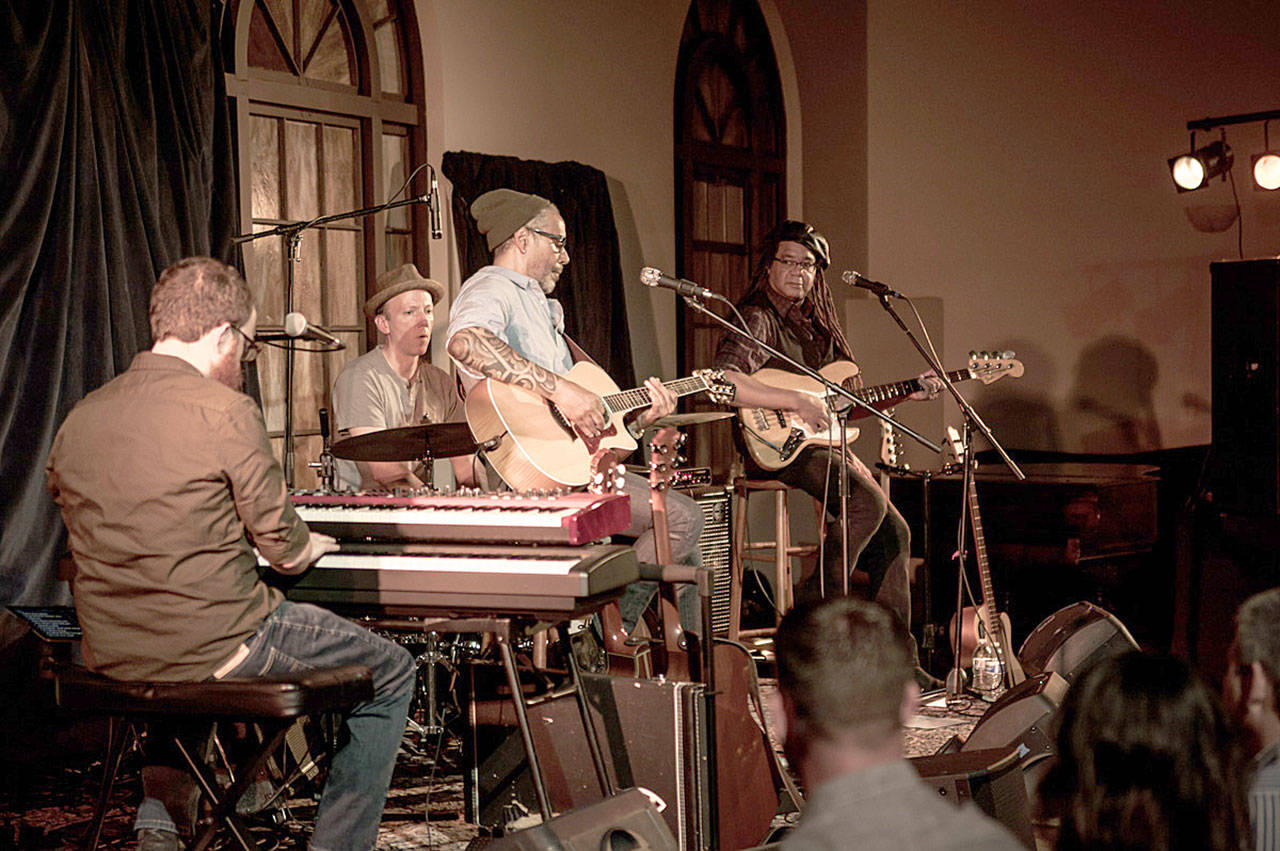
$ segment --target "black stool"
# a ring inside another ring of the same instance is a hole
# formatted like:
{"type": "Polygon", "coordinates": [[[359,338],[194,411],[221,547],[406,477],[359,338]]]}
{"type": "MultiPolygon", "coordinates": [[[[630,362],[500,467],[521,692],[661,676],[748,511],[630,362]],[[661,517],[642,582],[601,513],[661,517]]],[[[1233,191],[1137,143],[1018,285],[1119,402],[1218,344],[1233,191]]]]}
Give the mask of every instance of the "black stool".
{"type": "Polygon", "coordinates": [[[235,806],[271,753],[279,747],[291,725],[300,717],[317,713],[343,711],[374,696],[369,668],[350,666],[285,675],[197,682],[172,682],[118,681],[66,663],[50,663],[43,674],[52,682],[54,706],[69,712],[110,716],[110,728],[102,784],[92,824],[84,842],[90,851],[97,847],[107,804],[131,723],[149,720],[179,721],[209,724],[219,721],[236,721],[257,724],[263,733],[260,746],[231,767],[229,785],[221,789],[215,773],[201,761],[195,750],[176,733],[173,742],[191,775],[212,804],[212,815],[196,836],[191,848],[201,851],[210,845],[220,827],[225,825],[244,851],[254,851],[257,846],[236,814],[235,806]]]}

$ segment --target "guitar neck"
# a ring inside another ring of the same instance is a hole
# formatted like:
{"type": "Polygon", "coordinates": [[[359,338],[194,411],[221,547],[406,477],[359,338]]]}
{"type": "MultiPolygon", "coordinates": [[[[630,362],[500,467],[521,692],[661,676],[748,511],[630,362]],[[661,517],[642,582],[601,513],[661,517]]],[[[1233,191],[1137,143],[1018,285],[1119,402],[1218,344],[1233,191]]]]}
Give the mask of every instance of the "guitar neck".
{"type": "Polygon", "coordinates": [[[1004,643],[999,640],[1002,630],[1002,625],[996,615],[993,585],[977,495],[976,482],[970,479],[968,490],[968,499],[973,535],[973,545],[978,568],[983,599],[982,604],[983,614],[988,630],[999,645],[1004,643]]]}
{"type": "MultiPolygon", "coordinates": [[[[918,377],[901,381],[854,390],[853,394],[863,401],[872,404],[897,401],[901,400],[924,388],[918,377]]],[[[944,373],[947,379],[952,382],[965,381],[974,377],[969,369],[962,369],[944,373]]]]}
{"type": "MultiPolygon", "coordinates": [[[[635,410],[649,407],[652,403],[651,395],[646,388],[642,387],[605,395],[603,399],[609,411],[614,414],[625,413],[635,410]]],[[[708,389],[706,379],[696,376],[662,382],[664,386],[678,397],[690,395],[708,389]]]]}

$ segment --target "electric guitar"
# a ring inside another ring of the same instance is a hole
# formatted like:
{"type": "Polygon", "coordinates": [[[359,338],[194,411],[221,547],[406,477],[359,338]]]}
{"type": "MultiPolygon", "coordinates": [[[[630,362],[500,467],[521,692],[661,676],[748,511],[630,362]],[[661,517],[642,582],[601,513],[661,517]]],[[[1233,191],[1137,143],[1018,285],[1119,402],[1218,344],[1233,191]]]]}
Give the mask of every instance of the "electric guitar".
{"type": "MultiPolygon", "coordinates": [[[[955,648],[956,626],[953,614],[949,631],[954,651],[960,655],[962,668],[972,664],[972,655],[982,635],[989,637],[1001,659],[1005,687],[1010,688],[1026,679],[1025,674],[1012,647],[1010,622],[1007,613],[996,611],[994,589],[979,507],[975,477],[970,475],[966,496],[971,522],[973,547],[981,584],[982,602],[980,607],[964,607],[961,616],[961,647],[955,648]]],[[[951,450],[960,464],[964,462],[963,444],[955,427],[947,426],[947,432],[951,450]]]]}
{"type": "MultiPolygon", "coordinates": [[[[519,491],[539,489],[548,490],[586,485],[591,479],[591,459],[601,448],[631,452],[637,445],[624,426],[623,415],[652,405],[649,391],[643,387],[622,391],[599,366],[584,360],[574,365],[564,377],[601,396],[605,406],[605,429],[592,439],[579,434],[552,403],[531,391],[489,379],[480,382],[466,395],[465,412],[473,436],[479,444],[494,444],[486,452],[487,459],[510,486],[519,491]]],[[[714,398],[726,398],[732,391],[718,370],[698,370],[692,376],[662,383],[678,397],[706,391],[714,398]]]]}
{"type": "MultiPolygon", "coordinates": [[[[834,448],[840,445],[840,428],[834,417],[828,429],[812,430],[792,412],[760,408],[742,407],[737,412],[749,453],[759,466],[768,470],[777,470],[789,465],[804,448],[816,444],[834,448]]],[[[918,378],[858,389],[855,380],[859,372],[858,366],[850,361],[835,361],[817,371],[826,379],[843,387],[865,403],[886,407],[904,399],[923,388],[918,378]]],[[[989,384],[1007,375],[1017,377],[1023,374],[1023,363],[1014,359],[1012,352],[997,353],[971,352],[968,368],[945,373],[952,382],[976,379],[989,384]]],[[[765,368],[755,372],[752,377],[770,386],[801,391],[830,404],[840,404],[839,397],[826,398],[826,387],[809,377],[780,369],[765,368]]],[[[845,446],[859,436],[859,428],[847,428],[845,446]]],[[[868,414],[854,409],[851,417],[859,418],[868,414]]]]}

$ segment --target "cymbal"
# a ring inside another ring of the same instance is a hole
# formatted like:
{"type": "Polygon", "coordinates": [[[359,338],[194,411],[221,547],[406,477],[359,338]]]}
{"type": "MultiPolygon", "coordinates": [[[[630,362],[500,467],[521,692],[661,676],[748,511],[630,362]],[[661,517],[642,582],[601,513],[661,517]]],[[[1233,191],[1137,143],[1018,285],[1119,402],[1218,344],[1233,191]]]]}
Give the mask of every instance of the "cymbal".
{"type": "Polygon", "coordinates": [[[359,461],[413,461],[429,455],[435,458],[446,458],[473,453],[477,446],[466,423],[445,423],[410,426],[376,431],[339,440],[332,445],[332,453],[337,458],[359,461]]]}
{"type": "Polygon", "coordinates": [[[726,411],[710,411],[706,412],[699,412],[671,414],[656,421],[651,425],[658,428],[673,427],[678,428],[709,423],[732,417],[734,412],[726,411]]]}

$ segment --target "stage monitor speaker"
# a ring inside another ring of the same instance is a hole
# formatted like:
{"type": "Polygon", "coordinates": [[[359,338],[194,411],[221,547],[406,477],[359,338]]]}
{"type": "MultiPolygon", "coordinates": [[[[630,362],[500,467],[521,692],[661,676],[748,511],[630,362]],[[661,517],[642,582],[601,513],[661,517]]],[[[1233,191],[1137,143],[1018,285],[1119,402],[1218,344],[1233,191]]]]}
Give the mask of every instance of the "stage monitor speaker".
{"type": "Polygon", "coordinates": [[[493,851],[630,851],[634,849],[651,849],[655,851],[675,851],[678,846],[669,828],[647,796],[640,789],[631,789],[613,796],[559,815],[540,825],[509,834],[486,846],[493,851]]]}
{"type": "Polygon", "coordinates": [[[1028,848],[1035,849],[1035,841],[1031,825],[1029,798],[1020,765],[1018,751],[1014,748],[995,748],[914,758],[909,761],[925,782],[936,790],[939,796],[957,805],[970,801],[1007,828],[1028,848]]]}
{"type": "Polygon", "coordinates": [[[1212,290],[1212,450],[1210,481],[1214,504],[1221,510],[1241,514],[1276,515],[1280,505],[1280,311],[1280,259],[1219,261],[1211,264],[1212,290]]]}
{"type": "Polygon", "coordinates": [[[1028,676],[1045,672],[1054,672],[1071,683],[1079,672],[1086,669],[1098,660],[1139,647],[1131,634],[1114,615],[1087,601],[1081,601],[1059,610],[1041,622],[1027,637],[1018,654],[1021,665],[1028,676]]]}
{"type": "Polygon", "coordinates": [[[1054,752],[1052,723],[1069,687],[1067,681],[1053,671],[1028,677],[1025,681],[1010,689],[989,707],[961,748],[961,753],[994,748],[1007,749],[1016,748],[1024,774],[1028,797],[1032,798],[1054,752]]]}

